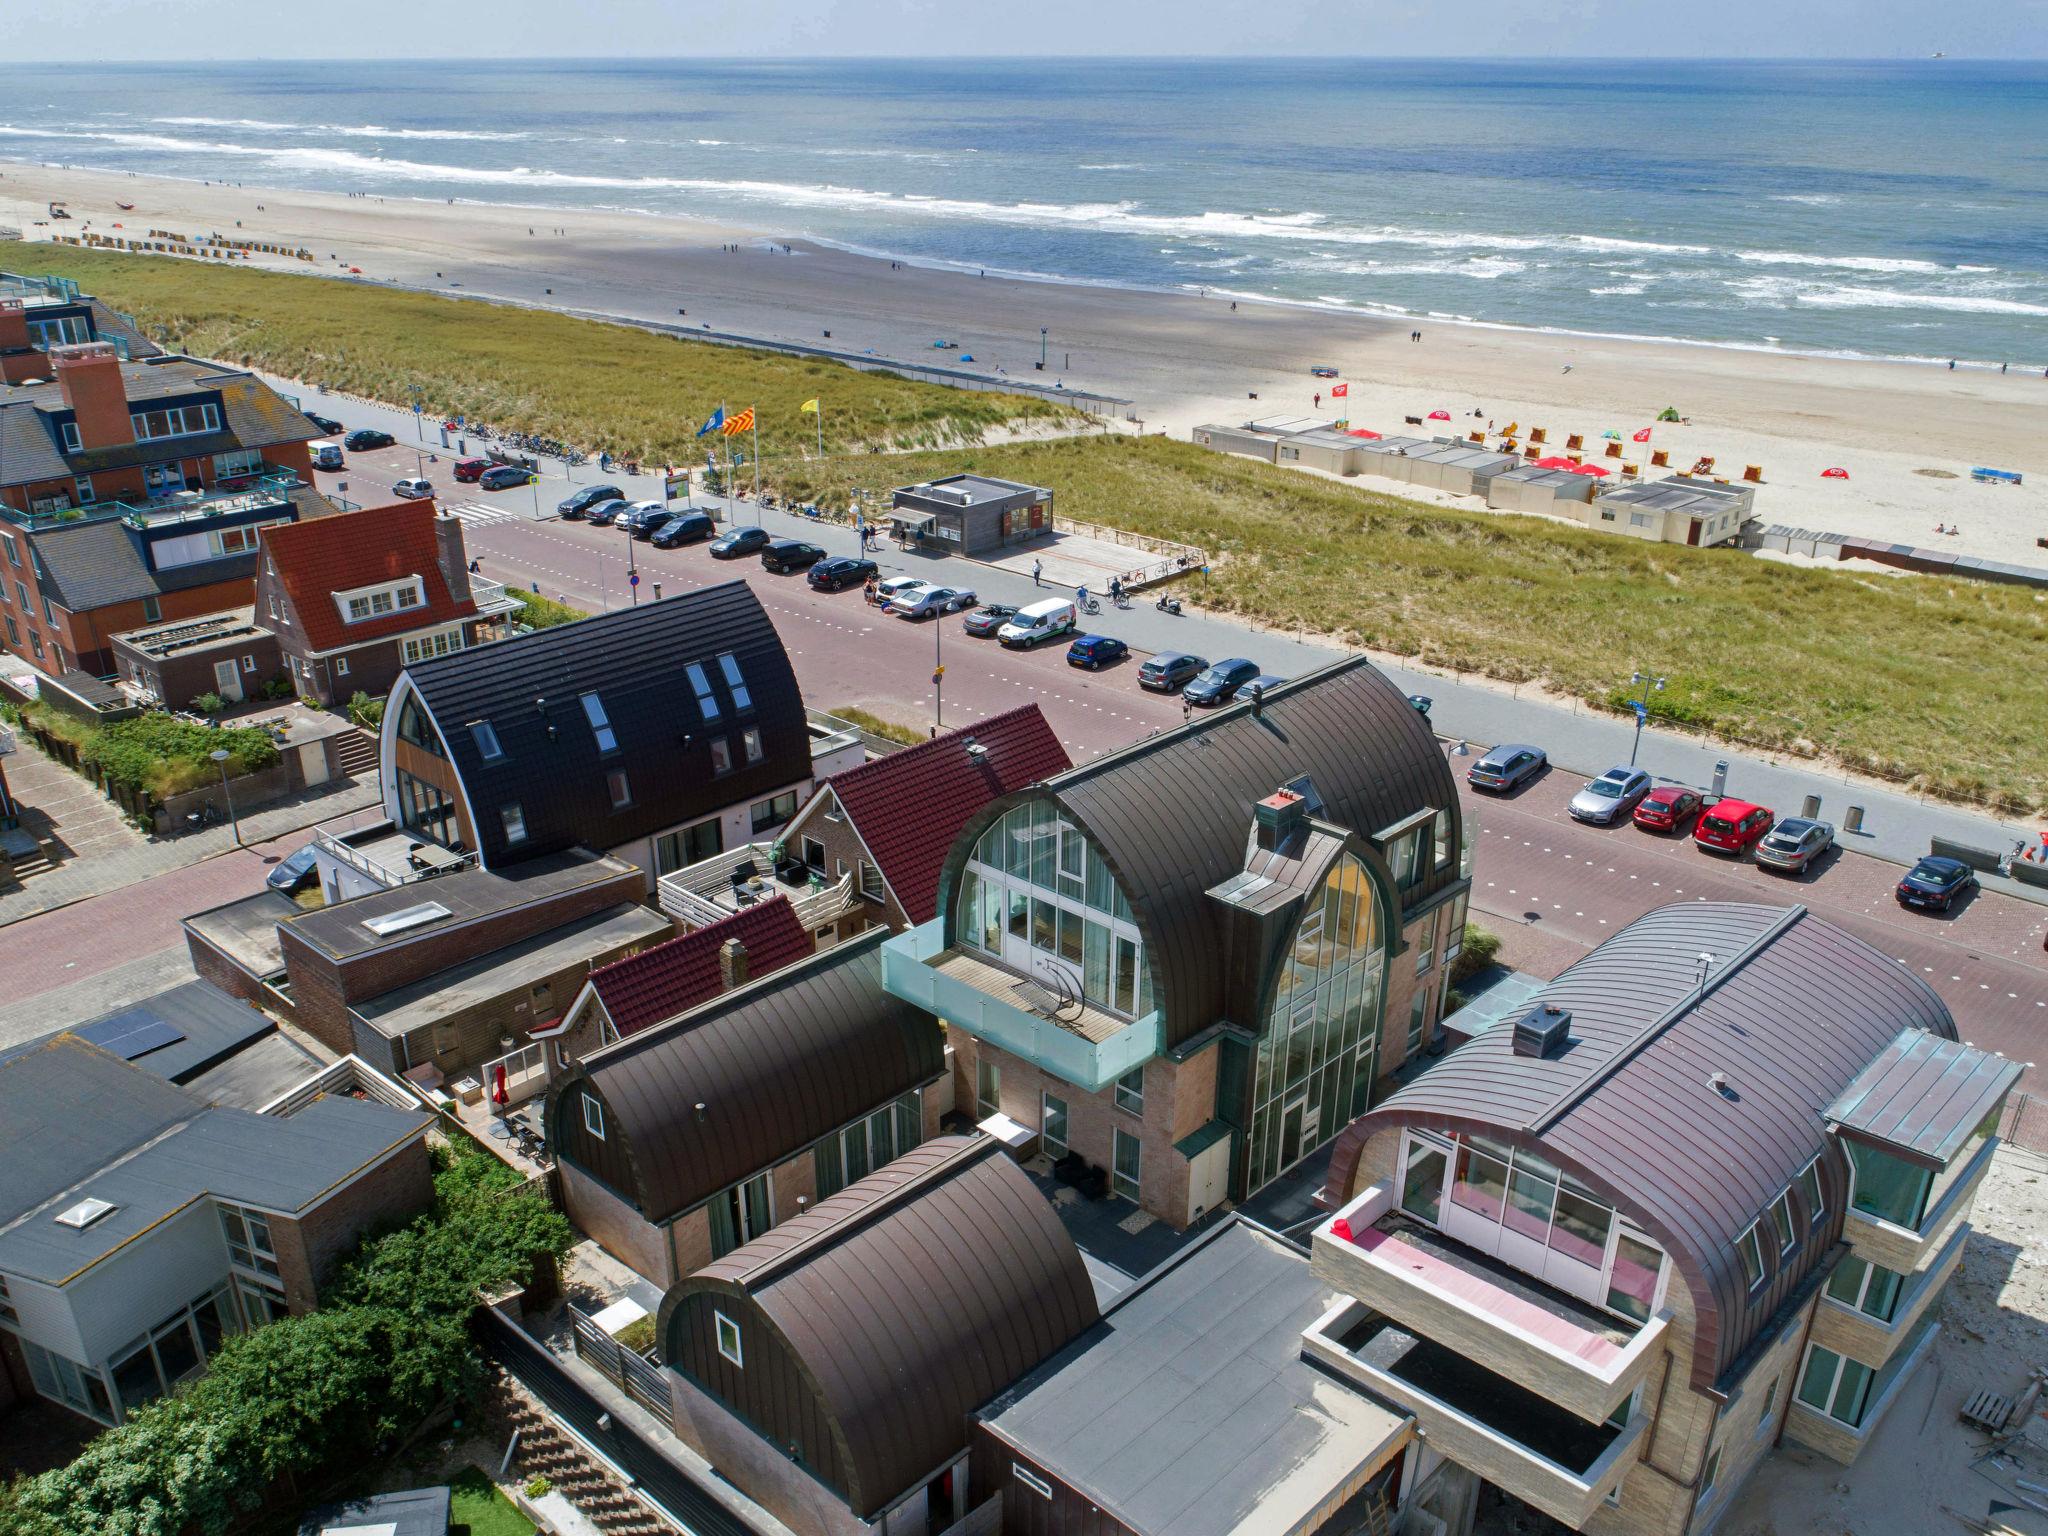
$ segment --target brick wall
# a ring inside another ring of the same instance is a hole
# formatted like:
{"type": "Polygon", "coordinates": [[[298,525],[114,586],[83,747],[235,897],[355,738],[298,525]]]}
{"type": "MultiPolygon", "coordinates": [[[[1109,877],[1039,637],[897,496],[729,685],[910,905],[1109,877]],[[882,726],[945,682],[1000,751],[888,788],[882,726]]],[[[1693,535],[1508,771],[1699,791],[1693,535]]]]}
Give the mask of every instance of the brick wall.
{"type": "Polygon", "coordinates": [[[335,1263],[347,1253],[365,1229],[424,1209],[433,1199],[431,1161],[422,1136],[296,1220],[273,1216],[269,1224],[288,1303],[294,1314],[312,1311],[318,1304],[318,1288],[328,1278],[335,1263]]]}
{"type": "MultiPolygon", "coordinates": [[[[781,833],[790,856],[802,858],[805,838],[823,844],[825,861],[821,869],[827,881],[836,881],[844,872],[854,871],[856,895],[859,889],[858,867],[866,854],[853,825],[826,791],[793,823],[781,833]]],[[[899,932],[910,923],[893,894],[884,902],[863,900],[841,922],[842,937],[850,937],[862,927],[884,922],[899,932]]]]}
{"type": "Polygon", "coordinates": [[[565,1159],[557,1162],[563,1210],[572,1224],[606,1252],[664,1290],[679,1278],[670,1261],[665,1232],[648,1221],[604,1184],[565,1159]]]}
{"type": "Polygon", "coordinates": [[[1417,1054],[1426,1050],[1442,1015],[1447,971],[1442,958],[1454,901],[1444,901],[1403,929],[1405,948],[1390,960],[1385,988],[1386,1000],[1376,1071],[1381,1078],[1398,1069],[1410,1056],[1407,1045],[1413,1001],[1417,993],[1426,991],[1425,1018],[1417,1054]],[[1415,970],[1417,955],[1427,946],[1431,957],[1428,969],[1418,975],[1415,970]]]}

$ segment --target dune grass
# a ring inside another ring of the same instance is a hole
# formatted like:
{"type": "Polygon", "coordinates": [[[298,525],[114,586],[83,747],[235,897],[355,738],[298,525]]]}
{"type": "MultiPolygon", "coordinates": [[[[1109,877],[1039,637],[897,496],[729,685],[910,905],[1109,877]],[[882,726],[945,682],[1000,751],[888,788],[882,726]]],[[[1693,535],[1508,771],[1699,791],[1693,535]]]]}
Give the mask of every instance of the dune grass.
{"type": "Polygon", "coordinates": [[[1443,509],[1213,453],[1185,442],[1111,437],[1032,443],[850,463],[770,466],[777,489],[838,508],[849,491],[970,469],[1051,486],[1060,514],[1199,545],[1222,558],[1188,593],[1224,612],[1503,681],[1535,683],[1623,714],[1632,668],[1667,677],[1656,718],[1737,743],[1828,761],[1927,793],[2016,812],[2048,806],[2042,746],[2048,683],[2048,595],[2031,589],[1921,576],[1877,576],[1773,564],[1741,552],[1654,545],[1528,517],[1443,509]]]}
{"type": "Polygon", "coordinates": [[[415,392],[435,420],[460,415],[501,429],[531,431],[650,463],[702,463],[705,444],[695,430],[722,402],[731,414],[756,406],[763,461],[815,451],[817,418],[799,411],[803,401],[821,399],[826,452],[978,443],[992,429],[1082,420],[1060,403],[1018,395],[964,391],[825,361],[684,340],[623,326],[401,290],[159,257],[0,241],[0,270],[62,274],[137,321],[162,345],[397,404],[410,404],[415,392]]]}
{"type": "Polygon", "coordinates": [[[930,731],[884,718],[865,709],[849,705],[841,705],[829,711],[833,716],[846,721],[875,736],[907,745],[917,745],[928,739],[930,731]]]}

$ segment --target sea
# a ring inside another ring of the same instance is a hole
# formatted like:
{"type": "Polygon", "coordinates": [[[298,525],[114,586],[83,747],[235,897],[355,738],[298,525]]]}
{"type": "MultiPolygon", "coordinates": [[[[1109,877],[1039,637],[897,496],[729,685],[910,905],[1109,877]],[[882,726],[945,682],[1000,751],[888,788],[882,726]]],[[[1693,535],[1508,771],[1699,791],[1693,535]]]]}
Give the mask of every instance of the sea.
{"type": "Polygon", "coordinates": [[[690,215],[904,260],[1060,281],[1204,292],[1425,320],[1807,352],[2048,369],[2048,64],[1970,61],[1695,63],[1631,59],[1621,37],[1611,58],[1512,60],[700,60],[323,62],[0,67],[0,157],[384,197],[690,215]]]}

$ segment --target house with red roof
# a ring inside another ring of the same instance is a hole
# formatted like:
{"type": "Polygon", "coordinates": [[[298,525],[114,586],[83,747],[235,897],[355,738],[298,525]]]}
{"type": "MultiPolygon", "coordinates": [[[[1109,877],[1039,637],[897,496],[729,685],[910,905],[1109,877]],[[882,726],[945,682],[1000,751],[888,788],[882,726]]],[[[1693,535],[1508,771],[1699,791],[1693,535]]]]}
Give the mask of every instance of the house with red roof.
{"type": "Polygon", "coordinates": [[[502,616],[516,606],[498,585],[470,577],[460,521],[437,513],[432,500],[410,500],[323,519],[274,526],[263,530],[254,619],[277,637],[286,668],[301,695],[331,703],[361,692],[382,697],[406,666],[494,639],[502,616]]]}
{"type": "Polygon", "coordinates": [[[867,921],[860,926],[886,925],[897,932],[936,916],[940,873],[953,840],[970,819],[991,802],[1070,769],[1072,762],[1035,702],[831,776],[780,834],[786,852],[829,882],[853,870],[867,921]]]}

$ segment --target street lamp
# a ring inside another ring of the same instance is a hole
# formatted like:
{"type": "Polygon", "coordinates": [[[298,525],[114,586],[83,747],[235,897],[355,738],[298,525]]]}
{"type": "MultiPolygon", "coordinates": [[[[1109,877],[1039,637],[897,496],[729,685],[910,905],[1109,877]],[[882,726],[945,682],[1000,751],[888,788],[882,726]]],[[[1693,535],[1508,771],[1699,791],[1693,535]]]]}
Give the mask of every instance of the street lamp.
{"type": "Polygon", "coordinates": [[[1043,371],[1046,365],[1049,328],[1041,326],[1041,358],[1038,367],[1039,371],[1043,371]]]}
{"type": "Polygon", "coordinates": [[[1631,686],[1641,686],[1641,694],[1631,702],[1636,718],[1636,727],[1630,762],[1631,767],[1636,765],[1641,737],[1647,718],[1647,701],[1652,690],[1662,692],[1666,685],[1666,678],[1636,671],[1631,674],[1631,686]]]}
{"type": "Polygon", "coordinates": [[[231,755],[226,749],[216,749],[208,755],[218,768],[231,822],[231,829],[235,844],[238,848],[243,846],[239,833],[239,824],[225,767],[231,755]]]}
{"type": "Polygon", "coordinates": [[[639,580],[637,570],[634,533],[631,526],[625,526],[625,530],[628,553],[628,579],[632,605],[637,606],[638,588],[639,580]]]}
{"type": "Polygon", "coordinates": [[[935,693],[935,716],[934,735],[943,728],[943,679],[944,669],[942,651],[943,613],[933,615],[935,654],[933,678],[935,693]]]}

